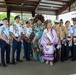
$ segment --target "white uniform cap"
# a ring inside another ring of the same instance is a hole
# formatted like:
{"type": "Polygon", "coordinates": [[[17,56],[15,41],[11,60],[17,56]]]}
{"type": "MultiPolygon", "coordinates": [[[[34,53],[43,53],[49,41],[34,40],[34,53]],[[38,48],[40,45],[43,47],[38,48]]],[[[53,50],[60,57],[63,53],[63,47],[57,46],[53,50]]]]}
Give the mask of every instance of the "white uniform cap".
{"type": "Polygon", "coordinates": [[[55,24],[59,24],[60,23],[59,20],[55,20],[54,22],[55,24]]]}
{"type": "Polygon", "coordinates": [[[33,20],[35,18],[32,17],[30,18],[29,19],[29,20],[33,20]]]}

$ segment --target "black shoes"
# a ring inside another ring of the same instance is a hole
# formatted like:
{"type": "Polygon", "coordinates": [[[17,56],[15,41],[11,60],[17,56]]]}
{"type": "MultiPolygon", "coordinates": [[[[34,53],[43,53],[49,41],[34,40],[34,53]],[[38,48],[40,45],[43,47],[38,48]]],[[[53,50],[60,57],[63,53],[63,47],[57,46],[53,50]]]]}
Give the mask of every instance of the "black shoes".
{"type": "Polygon", "coordinates": [[[28,61],[31,61],[31,59],[29,58],[25,59],[28,61]]]}
{"type": "Polygon", "coordinates": [[[13,64],[10,62],[6,62],[6,64],[13,64]]]}
{"type": "Polygon", "coordinates": [[[76,59],[72,59],[71,61],[76,61],[76,59]]]}
{"type": "Polygon", "coordinates": [[[6,64],[2,64],[2,67],[6,67],[6,64]]]}
{"type": "Polygon", "coordinates": [[[24,55],[23,58],[26,58],[24,55]]]}
{"type": "Polygon", "coordinates": [[[13,62],[11,63],[14,65],[17,63],[13,62]]]}
{"type": "Polygon", "coordinates": [[[22,60],[17,60],[17,62],[22,62],[22,60]]]}

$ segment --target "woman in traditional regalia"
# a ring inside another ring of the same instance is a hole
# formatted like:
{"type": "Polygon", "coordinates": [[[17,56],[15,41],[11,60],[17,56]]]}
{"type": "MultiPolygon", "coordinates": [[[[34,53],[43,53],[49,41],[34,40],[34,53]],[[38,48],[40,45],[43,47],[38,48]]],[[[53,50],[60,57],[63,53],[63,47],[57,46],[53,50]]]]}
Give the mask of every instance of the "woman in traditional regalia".
{"type": "Polygon", "coordinates": [[[46,61],[46,63],[47,65],[50,61],[50,65],[53,65],[54,54],[54,50],[55,50],[54,44],[58,42],[58,38],[56,32],[52,27],[51,20],[46,20],[45,22],[46,28],[43,33],[41,40],[41,44],[43,47],[43,57],[46,61]]]}
{"type": "Polygon", "coordinates": [[[34,19],[34,24],[35,22],[33,29],[33,33],[34,31],[35,36],[32,42],[32,44],[33,56],[34,60],[39,60],[41,56],[41,52],[40,39],[41,39],[44,27],[42,24],[44,21],[44,16],[40,14],[37,14],[34,19]]]}

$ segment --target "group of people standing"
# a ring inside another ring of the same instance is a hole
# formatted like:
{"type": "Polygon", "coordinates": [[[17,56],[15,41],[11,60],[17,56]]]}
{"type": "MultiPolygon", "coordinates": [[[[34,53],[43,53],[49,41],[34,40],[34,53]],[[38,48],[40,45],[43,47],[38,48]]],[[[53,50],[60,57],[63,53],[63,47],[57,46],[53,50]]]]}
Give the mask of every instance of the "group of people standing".
{"type": "Polygon", "coordinates": [[[30,61],[31,60],[30,55],[31,53],[32,55],[35,61],[36,60],[40,60],[41,63],[46,62],[46,64],[54,65],[53,64],[54,62],[58,62],[60,58],[62,62],[69,59],[69,52],[71,52],[71,57],[73,62],[74,61],[76,60],[76,49],[75,51],[76,45],[76,17],[72,19],[74,25],[70,25],[70,21],[67,20],[65,23],[65,27],[63,24],[63,20],[61,19],[60,21],[56,20],[54,26],[52,26],[52,21],[50,20],[46,20],[45,22],[44,17],[44,16],[40,14],[37,14],[34,19],[30,19],[30,20],[26,22],[26,26],[21,26],[19,22],[21,17],[17,16],[14,18],[15,22],[10,26],[8,26],[8,19],[6,18],[3,19],[3,24],[0,28],[0,35],[1,51],[1,65],[4,67],[6,67],[6,64],[16,64],[16,62],[22,62],[22,60],[20,58],[21,48],[21,44],[23,44],[24,50],[24,54],[23,58],[27,60],[28,61],[30,61]],[[10,46],[12,42],[12,61],[11,63],[10,56],[10,46]],[[6,50],[6,63],[5,60],[5,55],[4,57],[5,52],[6,50]],[[16,53],[16,59],[15,56],[15,51],[16,53]]]}

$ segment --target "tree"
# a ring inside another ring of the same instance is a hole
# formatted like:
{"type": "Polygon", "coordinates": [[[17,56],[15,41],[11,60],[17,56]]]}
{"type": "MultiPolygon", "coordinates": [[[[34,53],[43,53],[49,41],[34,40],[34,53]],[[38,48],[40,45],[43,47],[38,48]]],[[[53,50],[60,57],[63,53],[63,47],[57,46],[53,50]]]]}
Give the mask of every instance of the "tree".
{"type": "MultiPolygon", "coordinates": [[[[1,13],[0,16],[0,20],[3,20],[3,18],[7,17],[7,13],[1,13]]],[[[10,14],[10,20],[13,20],[14,18],[14,16],[10,14]]]]}
{"type": "Polygon", "coordinates": [[[6,17],[6,13],[2,13],[1,15],[0,13],[0,20],[4,20],[2,19],[6,17]]]}

